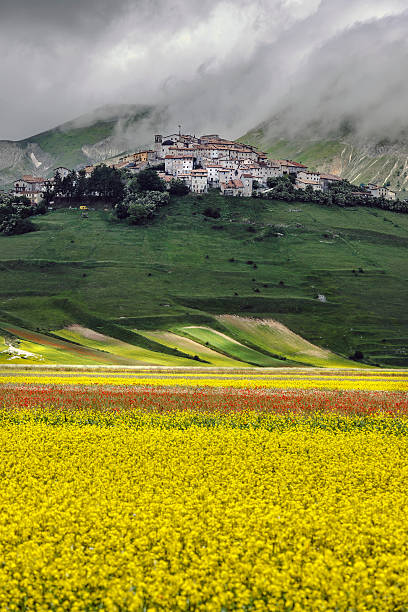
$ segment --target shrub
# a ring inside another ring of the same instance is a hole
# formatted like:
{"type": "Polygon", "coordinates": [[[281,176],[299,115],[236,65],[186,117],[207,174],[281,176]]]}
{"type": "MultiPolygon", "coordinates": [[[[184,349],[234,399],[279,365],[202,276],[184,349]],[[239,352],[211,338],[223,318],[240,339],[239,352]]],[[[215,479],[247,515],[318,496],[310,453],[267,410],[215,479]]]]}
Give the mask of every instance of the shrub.
{"type": "Polygon", "coordinates": [[[208,207],[204,210],[203,215],[206,217],[217,219],[221,217],[221,214],[219,209],[217,209],[210,207],[208,207]]]}
{"type": "Polygon", "coordinates": [[[152,168],[147,168],[139,172],[139,173],[136,177],[136,183],[140,192],[153,191],[158,192],[162,192],[166,191],[166,186],[164,182],[160,178],[156,170],[152,168]]]}
{"type": "Polygon", "coordinates": [[[22,218],[16,215],[12,215],[12,216],[2,222],[0,226],[0,233],[4,233],[6,235],[15,235],[22,234],[34,231],[35,227],[32,222],[27,219],[22,218]]]}
{"type": "Polygon", "coordinates": [[[170,195],[179,196],[184,196],[188,194],[189,193],[189,189],[188,187],[182,180],[178,179],[172,179],[170,183],[170,187],[169,191],[170,195]]]}
{"type": "Polygon", "coordinates": [[[124,201],[117,205],[115,209],[117,217],[121,219],[127,218],[130,225],[138,225],[146,222],[154,217],[160,207],[166,205],[169,201],[169,195],[167,192],[153,191],[149,191],[151,192],[128,194],[124,201]]]}

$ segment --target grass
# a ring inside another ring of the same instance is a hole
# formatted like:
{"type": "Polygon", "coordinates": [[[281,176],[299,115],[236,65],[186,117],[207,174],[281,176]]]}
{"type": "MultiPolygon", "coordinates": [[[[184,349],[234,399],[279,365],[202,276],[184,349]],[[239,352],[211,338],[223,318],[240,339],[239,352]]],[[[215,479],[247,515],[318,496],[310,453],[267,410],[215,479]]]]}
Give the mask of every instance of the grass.
{"type": "Polygon", "coordinates": [[[174,352],[175,344],[142,334],[139,330],[173,332],[186,326],[207,327],[234,337],[267,358],[264,351],[294,359],[287,346],[281,352],[273,345],[236,338],[216,316],[227,314],[277,320],[311,343],[346,358],[359,349],[372,364],[407,367],[406,345],[408,317],[406,307],[408,276],[406,250],[408,235],[408,216],[363,208],[355,209],[327,208],[310,204],[227,198],[212,193],[202,198],[191,196],[173,201],[151,225],[131,228],[124,223],[112,221],[110,211],[90,211],[86,220],[75,210],[59,210],[35,219],[38,231],[22,236],[0,237],[0,321],[43,333],[63,329],[72,324],[78,324],[130,345],[184,359],[182,348],[174,352]],[[209,206],[220,209],[220,220],[207,219],[202,213],[209,206]],[[326,296],[326,304],[317,300],[318,293],[326,296]]]}

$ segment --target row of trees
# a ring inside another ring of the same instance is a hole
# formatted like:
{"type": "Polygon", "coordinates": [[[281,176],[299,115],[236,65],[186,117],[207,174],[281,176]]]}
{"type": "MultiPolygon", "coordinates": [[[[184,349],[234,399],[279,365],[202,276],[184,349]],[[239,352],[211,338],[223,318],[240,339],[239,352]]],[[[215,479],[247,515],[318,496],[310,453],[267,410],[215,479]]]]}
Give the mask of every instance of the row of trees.
{"type": "Polygon", "coordinates": [[[21,234],[33,231],[35,227],[29,218],[34,215],[46,213],[46,209],[45,205],[32,205],[30,201],[25,197],[21,197],[5,195],[0,195],[0,233],[7,235],[21,234]]]}
{"type": "Polygon", "coordinates": [[[86,177],[84,170],[76,171],[72,170],[67,176],[63,178],[56,172],[53,185],[49,185],[44,193],[44,200],[47,206],[52,201],[60,201],[71,204],[76,203],[93,203],[99,201],[108,204],[114,205],[123,200],[125,188],[125,178],[121,171],[102,165],[95,167],[89,178],[86,177]]]}
{"type": "Polygon", "coordinates": [[[357,187],[345,180],[337,181],[329,186],[328,192],[314,191],[311,186],[307,186],[305,190],[297,189],[294,184],[294,180],[285,175],[284,177],[268,178],[267,183],[272,190],[266,194],[259,193],[258,197],[281,200],[288,202],[296,201],[303,202],[314,202],[323,205],[329,206],[334,205],[343,207],[360,206],[375,208],[397,212],[408,213],[408,207],[405,202],[388,200],[382,197],[378,198],[373,197],[367,198],[364,194],[363,188],[357,187]]]}

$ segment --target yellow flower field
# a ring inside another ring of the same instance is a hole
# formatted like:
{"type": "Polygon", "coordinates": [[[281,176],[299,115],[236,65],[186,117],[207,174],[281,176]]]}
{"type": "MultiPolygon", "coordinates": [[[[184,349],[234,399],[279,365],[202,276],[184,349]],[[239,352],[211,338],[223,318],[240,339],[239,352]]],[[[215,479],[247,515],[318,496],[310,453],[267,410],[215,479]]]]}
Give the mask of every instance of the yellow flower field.
{"type": "Polygon", "coordinates": [[[408,375],[404,373],[390,375],[375,373],[369,376],[349,375],[337,374],[333,376],[324,375],[320,376],[312,373],[301,376],[289,375],[260,375],[256,378],[247,376],[230,376],[214,377],[191,375],[192,376],[154,375],[149,377],[141,375],[126,376],[98,375],[42,375],[38,376],[10,375],[1,375],[1,382],[7,384],[31,384],[40,383],[44,385],[80,385],[151,386],[206,387],[221,388],[228,387],[242,389],[269,388],[284,389],[314,389],[337,390],[388,391],[408,391],[408,375]]]}
{"type": "Polygon", "coordinates": [[[405,610],[408,602],[408,524],[405,516],[408,503],[408,420],[378,415],[364,418],[317,415],[303,418],[251,413],[227,415],[146,414],[111,414],[89,410],[66,414],[42,410],[22,412],[4,411],[0,413],[0,449],[2,462],[0,532],[0,610],[203,610],[207,611],[246,610],[345,610],[405,610]]]}

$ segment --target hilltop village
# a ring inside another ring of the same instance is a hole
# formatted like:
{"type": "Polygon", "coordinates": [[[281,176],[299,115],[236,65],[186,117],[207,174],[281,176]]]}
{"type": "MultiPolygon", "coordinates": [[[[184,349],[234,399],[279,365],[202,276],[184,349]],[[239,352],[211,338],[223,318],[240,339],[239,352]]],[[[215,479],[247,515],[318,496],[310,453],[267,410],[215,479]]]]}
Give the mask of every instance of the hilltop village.
{"type": "MultiPolygon", "coordinates": [[[[273,160],[268,158],[266,153],[259,151],[253,146],[221,138],[218,134],[203,135],[199,137],[184,134],[180,131],[167,136],[155,135],[153,149],[137,151],[101,163],[133,175],[148,167],[156,167],[161,178],[169,188],[172,181],[176,179],[182,181],[192,193],[205,194],[210,188],[219,189],[222,195],[251,197],[255,188],[268,192],[268,180],[287,175],[291,177],[296,188],[304,190],[310,188],[314,191],[327,191],[331,184],[343,180],[339,176],[317,172],[298,162],[290,160],[273,160]]],[[[13,195],[26,197],[33,203],[38,203],[46,190],[52,188],[54,178],[46,178],[25,175],[14,183],[13,195]]],[[[384,186],[370,184],[365,186],[364,194],[368,197],[380,198],[396,200],[396,193],[384,186]]],[[[53,169],[62,179],[70,173],[69,168],[60,167],[53,169]]],[[[85,176],[89,178],[96,166],[86,166],[82,168],[85,176]]]]}

